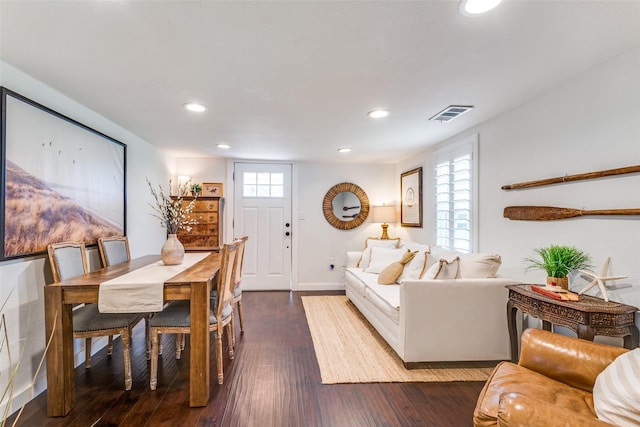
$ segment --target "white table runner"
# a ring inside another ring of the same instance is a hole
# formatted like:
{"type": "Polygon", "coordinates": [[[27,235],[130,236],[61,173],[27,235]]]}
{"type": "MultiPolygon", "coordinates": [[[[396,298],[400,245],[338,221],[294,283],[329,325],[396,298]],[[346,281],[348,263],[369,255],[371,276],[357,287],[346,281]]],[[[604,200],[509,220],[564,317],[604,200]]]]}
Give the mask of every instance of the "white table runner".
{"type": "Polygon", "coordinates": [[[163,292],[165,281],[180,273],[203,259],[211,253],[186,253],[183,261],[180,265],[165,266],[161,260],[143,267],[111,280],[101,283],[99,287],[98,308],[101,313],[123,313],[156,312],[162,311],[164,303],[163,292]]]}

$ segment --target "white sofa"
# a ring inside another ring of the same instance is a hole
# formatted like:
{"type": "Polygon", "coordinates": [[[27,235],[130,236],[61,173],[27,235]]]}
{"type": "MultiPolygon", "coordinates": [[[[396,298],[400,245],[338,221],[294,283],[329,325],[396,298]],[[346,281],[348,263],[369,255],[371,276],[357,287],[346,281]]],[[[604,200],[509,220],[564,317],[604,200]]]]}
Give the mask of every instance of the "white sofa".
{"type": "MultiPolygon", "coordinates": [[[[367,252],[348,252],[345,279],[346,295],[394,350],[409,368],[417,362],[468,361],[485,361],[506,360],[510,358],[506,311],[508,292],[504,285],[519,283],[511,279],[495,277],[500,263],[500,256],[485,254],[457,254],[450,251],[437,253],[429,247],[408,242],[397,243],[405,251],[418,249],[417,254],[424,254],[424,258],[417,257],[404,267],[405,273],[414,271],[408,275],[403,273],[397,283],[386,285],[378,284],[379,274],[367,271],[357,264],[367,258],[367,252]],[[447,279],[427,279],[427,274],[437,268],[428,266],[453,257],[460,257],[457,278],[447,279]],[[487,270],[486,265],[476,269],[476,263],[491,258],[494,265],[487,270]],[[493,277],[486,278],[466,277],[486,274],[493,277]],[[423,263],[424,268],[416,268],[416,263],[423,263]]],[[[383,251],[369,247],[370,267],[374,261],[373,254],[383,251]]],[[[373,238],[367,243],[375,243],[373,238]]]]}

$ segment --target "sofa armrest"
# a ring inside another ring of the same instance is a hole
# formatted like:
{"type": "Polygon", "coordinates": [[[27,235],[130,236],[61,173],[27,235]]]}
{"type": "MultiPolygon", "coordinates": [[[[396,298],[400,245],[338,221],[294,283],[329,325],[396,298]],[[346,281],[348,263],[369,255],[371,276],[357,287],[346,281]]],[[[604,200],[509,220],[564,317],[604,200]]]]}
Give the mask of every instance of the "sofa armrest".
{"type": "Polygon", "coordinates": [[[617,357],[628,350],[613,346],[606,345],[536,329],[526,329],[521,336],[521,349],[519,365],[571,386],[587,391],[592,392],[597,375],[609,365],[617,357]]]}
{"type": "Polygon", "coordinates": [[[509,393],[501,396],[499,406],[497,419],[499,427],[523,427],[527,426],[538,427],[576,426],[587,427],[613,427],[612,425],[598,419],[594,416],[590,417],[575,412],[567,411],[547,402],[517,393],[509,393]]]}
{"type": "Polygon", "coordinates": [[[363,251],[347,251],[346,255],[346,267],[349,268],[353,268],[357,267],[360,260],[362,256],[363,251]]]}
{"type": "Polygon", "coordinates": [[[405,362],[434,361],[505,360],[509,358],[509,338],[505,314],[508,292],[504,285],[519,283],[509,279],[483,279],[417,280],[406,281],[400,288],[400,324],[403,334],[402,340],[405,344],[405,353],[401,356],[405,362]],[[425,359],[423,355],[428,355],[429,359],[425,359]]]}

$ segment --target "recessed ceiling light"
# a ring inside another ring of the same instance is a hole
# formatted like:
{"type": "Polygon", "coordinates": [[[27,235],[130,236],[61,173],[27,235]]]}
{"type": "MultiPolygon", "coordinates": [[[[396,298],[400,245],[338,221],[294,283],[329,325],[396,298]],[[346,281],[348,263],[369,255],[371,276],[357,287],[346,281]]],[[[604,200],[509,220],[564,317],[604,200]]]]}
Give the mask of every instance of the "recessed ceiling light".
{"type": "Polygon", "coordinates": [[[201,104],[195,103],[185,103],[184,106],[187,110],[194,112],[203,112],[207,110],[207,107],[201,104]]]}
{"type": "Polygon", "coordinates": [[[460,13],[466,16],[476,16],[482,14],[491,10],[498,6],[503,0],[461,0],[459,4],[459,9],[460,13]]]}
{"type": "Polygon", "coordinates": [[[351,148],[343,147],[342,148],[338,148],[338,150],[337,151],[341,153],[348,153],[352,151],[352,149],[351,148]]]}
{"type": "Polygon", "coordinates": [[[390,113],[390,111],[388,110],[381,109],[377,109],[367,113],[369,117],[374,118],[382,118],[387,117],[390,113]]]}
{"type": "Polygon", "coordinates": [[[218,146],[216,147],[223,149],[227,149],[231,148],[231,146],[227,144],[221,143],[216,145],[218,146]]]}

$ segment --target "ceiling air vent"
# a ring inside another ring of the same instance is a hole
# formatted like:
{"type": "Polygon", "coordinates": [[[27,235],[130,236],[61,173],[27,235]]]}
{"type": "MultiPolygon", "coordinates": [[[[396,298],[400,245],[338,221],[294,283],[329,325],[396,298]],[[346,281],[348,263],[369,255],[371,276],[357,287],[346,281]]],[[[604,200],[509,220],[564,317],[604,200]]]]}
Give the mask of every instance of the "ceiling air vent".
{"type": "Polygon", "coordinates": [[[449,122],[456,118],[473,109],[473,106],[452,105],[449,106],[432,117],[428,120],[437,120],[441,122],[449,122]]]}

